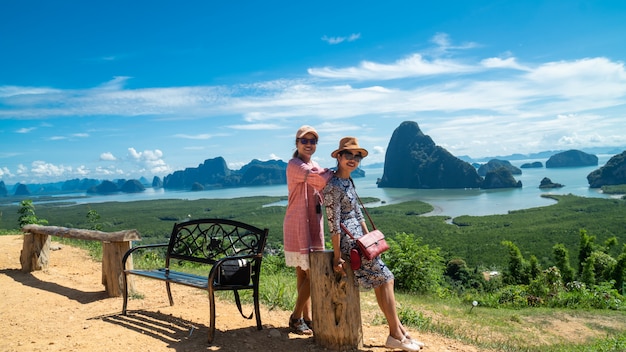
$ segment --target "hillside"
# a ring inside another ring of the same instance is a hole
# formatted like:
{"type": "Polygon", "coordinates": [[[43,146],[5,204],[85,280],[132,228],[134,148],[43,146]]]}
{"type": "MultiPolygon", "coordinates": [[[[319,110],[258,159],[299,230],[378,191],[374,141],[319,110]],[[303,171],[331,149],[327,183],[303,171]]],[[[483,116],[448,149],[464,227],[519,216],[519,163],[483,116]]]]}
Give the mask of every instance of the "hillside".
{"type": "MultiPolygon", "coordinates": [[[[129,316],[121,316],[122,298],[108,298],[101,284],[101,264],[90,259],[84,250],[66,246],[51,253],[51,267],[45,271],[26,273],[20,271],[19,256],[22,245],[21,235],[0,237],[0,294],[3,298],[0,302],[0,339],[3,351],[76,351],[105,352],[126,350],[131,351],[214,351],[229,352],[254,350],[259,351],[326,351],[316,345],[313,337],[289,334],[287,323],[290,312],[262,307],[263,330],[257,331],[253,320],[242,319],[232,300],[224,299],[218,304],[216,335],[213,346],[207,347],[208,302],[203,291],[178,285],[172,288],[176,305],[169,306],[163,283],[158,281],[135,278],[136,289],[142,292],[142,298],[129,300],[129,316]],[[32,314],[34,304],[45,309],[39,310],[40,314],[32,314]]],[[[419,333],[420,338],[429,344],[426,351],[481,351],[475,347],[430,333],[419,333]]],[[[365,323],[363,327],[364,343],[363,351],[379,352],[388,351],[383,346],[387,333],[387,326],[365,323]]],[[[363,313],[365,322],[373,321],[375,299],[370,295],[364,299],[366,308],[363,313]]]]}

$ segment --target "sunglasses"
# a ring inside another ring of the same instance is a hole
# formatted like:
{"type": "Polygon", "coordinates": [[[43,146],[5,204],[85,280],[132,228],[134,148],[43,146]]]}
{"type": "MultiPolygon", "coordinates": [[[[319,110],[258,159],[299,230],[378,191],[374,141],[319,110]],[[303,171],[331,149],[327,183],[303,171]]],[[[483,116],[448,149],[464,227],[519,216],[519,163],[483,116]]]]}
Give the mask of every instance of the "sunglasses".
{"type": "Polygon", "coordinates": [[[357,162],[360,162],[363,158],[361,154],[357,154],[355,155],[351,153],[347,152],[343,153],[342,152],[343,157],[347,160],[353,160],[357,162]]]}
{"type": "Polygon", "coordinates": [[[308,144],[315,145],[317,144],[317,139],[312,139],[300,138],[299,140],[301,144],[306,145],[308,144]]]}

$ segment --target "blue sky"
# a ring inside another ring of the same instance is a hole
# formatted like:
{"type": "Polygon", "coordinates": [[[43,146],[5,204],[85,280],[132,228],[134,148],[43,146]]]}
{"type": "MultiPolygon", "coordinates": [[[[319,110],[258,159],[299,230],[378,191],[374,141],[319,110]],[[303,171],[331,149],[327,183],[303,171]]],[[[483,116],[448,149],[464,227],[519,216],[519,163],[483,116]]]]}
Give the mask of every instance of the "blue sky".
{"type": "Polygon", "coordinates": [[[289,159],[293,151],[295,130],[304,123],[317,127],[321,138],[315,158],[325,167],[335,166],[329,155],[343,136],[356,136],[371,155],[362,164],[381,163],[393,131],[404,121],[416,121],[424,133],[456,156],[480,157],[604,146],[626,147],[626,69],[626,1],[418,1],[63,1],[0,0],[0,179],[8,185],[18,182],[37,183],[79,178],[113,179],[163,176],[221,155],[233,170],[253,160],[289,159]]]}

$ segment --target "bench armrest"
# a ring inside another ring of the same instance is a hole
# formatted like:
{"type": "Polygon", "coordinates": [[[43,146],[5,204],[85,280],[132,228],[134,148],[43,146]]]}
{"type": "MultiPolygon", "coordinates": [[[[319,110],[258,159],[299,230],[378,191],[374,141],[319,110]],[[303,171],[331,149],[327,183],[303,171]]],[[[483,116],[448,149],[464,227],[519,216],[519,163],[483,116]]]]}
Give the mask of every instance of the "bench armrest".
{"type": "Polygon", "coordinates": [[[126,268],[126,264],[127,258],[131,256],[133,252],[137,250],[144,249],[150,249],[157,248],[168,247],[168,243],[161,243],[159,244],[154,244],[142,245],[136,246],[128,250],[124,255],[122,259],[122,268],[126,268]]]}

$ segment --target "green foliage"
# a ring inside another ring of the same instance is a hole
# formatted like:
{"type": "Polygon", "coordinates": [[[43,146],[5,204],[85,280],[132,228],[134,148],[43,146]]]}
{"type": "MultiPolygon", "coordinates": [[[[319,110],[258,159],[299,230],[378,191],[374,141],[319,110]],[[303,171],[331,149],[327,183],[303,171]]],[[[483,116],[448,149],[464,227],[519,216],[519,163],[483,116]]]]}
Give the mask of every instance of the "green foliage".
{"type": "Polygon", "coordinates": [[[574,270],[570,264],[569,253],[566,247],[562,244],[555,244],[553,247],[553,252],[555,260],[556,266],[559,270],[562,276],[563,282],[570,282],[574,281],[574,270]]]}
{"type": "Polygon", "coordinates": [[[618,291],[623,295],[625,295],[625,290],[626,282],[625,278],[626,274],[626,245],[624,245],[622,252],[618,257],[612,276],[613,281],[615,282],[615,286],[618,291]]]}
{"type": "Polygon", "coordinates": [[[509,241],[503,241],[502,244],[504,246],[508,249],[509,259],[508,271],[504,272],[504,280],[506,284],[528,284],[530,281],[530,277],[529,273],[530,269],[530,265],[525,261],[519,249],[513,242],[509,241]]]}
{"type": "Polygon", "coordinates": [[[48,223],[47,220],[38,218],[35,213],[35,207],[32,200],[24,200],[20,202],[20,207],[18,210],[19,216],[18,220],[20,228],[26,225],[30,224],[45,225],[48,223]]]}
{"type": "Polygon", "coordinates": [[[400,289],[412,292],[429,293],[434,293],[440,291],[443,280],[443,275],[445,268],[443,259],[439,253],[439,249],[430,249],[428,245],[421,245],[421,238],[418,238],[414,235],[403,233],[397,233],[394,239],[388,239],[390,249],[383,254],[383,259],[390,268],[396,279],[396,286],[400,289]]]}
{"type": "MultiPolygon", "coordinates": [[[[583,271],[583,267],[586,261],[591,255],[594,250],[594,244],[595,236],[588,235],[587,231],[583,229],[580,230],[579,254],[578,258],[579,260],[579,274],[584,275],[583,271]]],[[[587,272],[587,277],[589,274],[587,272]]]]}
{"type": "Polygon", "coordinates": [[[92,209],[88,211],[87,216],[87,220],[89,224],[89,229],[92,230],[97,230],[101,231],[103,227],[103,226],[100,222],[99,224],[100,216],[96,210],[92,209]]]}
{"type": "Polygon", "coordinates": [[[621,184],[623,185],[606,185],[601,187],[602,192],[606,194],[626,194],[626,184],[621,184]]]}

